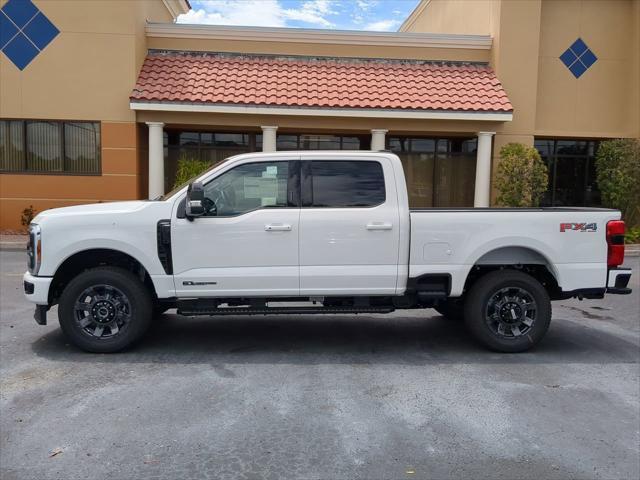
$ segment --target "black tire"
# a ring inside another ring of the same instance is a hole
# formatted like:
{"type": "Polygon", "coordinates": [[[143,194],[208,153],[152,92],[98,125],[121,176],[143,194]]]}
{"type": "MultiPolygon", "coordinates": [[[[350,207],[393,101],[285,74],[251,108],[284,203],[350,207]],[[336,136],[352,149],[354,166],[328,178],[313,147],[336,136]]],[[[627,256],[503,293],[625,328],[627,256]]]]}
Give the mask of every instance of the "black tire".
{"type": "Polygon", "coordinates": [[[464,322],[464,305],[461,299],[450,299],[433,308],[436,310],[436,311],[446,318],[458,322],[464,322]]]}
{"type": "Polygon", "coordinates": [[[153,306],[153,309],[152,316],[154,319],[161,316],[163,314],[168,310],[172,308],[172,306],[159,302],[155,302],[153,306]]]}
{"type": "Polygon", "coordinates": [[[511,270],[502,270],[489,273],[476,282],[467,294],[465,301],[465,322],[469,330],[476,339],[487,347],[498,352],[511,353],[523,352],[533,347],[543,338],[549,328],[551,317],[551,303],[547,291],[535,278],[522,272],[511,270]]]}
{"type": "Polygon", "coordinates": [[[152,319],[153,304],[151,294],[142,282],[132,273],[124,269],[112,267],[97,267],[83,272],[69,282],[59,299],[59,320],[61,328],[71,343],[88,352],[103,353],[113,353],[130,346],[142,337],[147,330],[152,319]]]}

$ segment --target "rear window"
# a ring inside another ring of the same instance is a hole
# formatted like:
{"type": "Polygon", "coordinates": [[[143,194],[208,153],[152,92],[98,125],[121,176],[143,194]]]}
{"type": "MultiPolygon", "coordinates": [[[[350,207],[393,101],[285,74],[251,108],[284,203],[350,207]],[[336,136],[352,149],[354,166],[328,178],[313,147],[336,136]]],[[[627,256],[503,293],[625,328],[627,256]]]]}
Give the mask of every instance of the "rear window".
{"type": "Polygon", "coordinates": [[[312,179],[312,207],[370,207],[382,204],[385,200],[385,188],[383,171],[380,163],[373,161],[311,161],[312,179]]]}

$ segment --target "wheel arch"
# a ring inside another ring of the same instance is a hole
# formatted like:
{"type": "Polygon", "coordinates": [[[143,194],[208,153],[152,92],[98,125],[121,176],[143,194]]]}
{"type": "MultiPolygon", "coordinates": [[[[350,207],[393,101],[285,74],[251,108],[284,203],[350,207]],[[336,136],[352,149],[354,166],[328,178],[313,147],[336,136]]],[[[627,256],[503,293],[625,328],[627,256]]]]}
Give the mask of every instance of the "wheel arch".
{"type": "Polygon", "coordinates": [[[512,269],[522,271],[537,279],[547,290],[552,298],[559,296],[561,292],[561,282],[559,274],[552,261],[538,248],[528,245],[504,245],[485,251],[472,263],[464,283],[464,291],[468,290],[479,278],[492,271],[503,269],[512,269]]]}
{"type": "Polygon", "coordinates": [[[78,251],[65,258],[58,266],[53,277],[49,293],[49,305],[55,304],[69,281],[83,271],[100,266],[113,266],[123,268],[135,274],[150,291],[154,298],[157,298],[156,290],[154,284],[148,271],[142,263],[129,254],[119,250],[110,248],[91,248],[78,251]]]}

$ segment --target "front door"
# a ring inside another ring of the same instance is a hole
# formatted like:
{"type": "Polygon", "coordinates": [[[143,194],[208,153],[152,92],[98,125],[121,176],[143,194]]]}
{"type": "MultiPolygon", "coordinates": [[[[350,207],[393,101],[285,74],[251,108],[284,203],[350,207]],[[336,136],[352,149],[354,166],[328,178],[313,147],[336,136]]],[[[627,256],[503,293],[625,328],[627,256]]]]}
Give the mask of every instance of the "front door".
{"type": "Polygon", "coordinates": [[[174,215],[172,234],[172,245],[175,289],[178,297],[299,295],[298,239],[300,210],[296,191],[298,183],[297,162],[292,160],[244,163],[224,171],[204,185],[207,214],[192,220],[174,215]]]}
{"type": "Polygon", "coordinates": [[[393,185],[385,185],[385,178],[394,178],[391,163],[386,159],[377,157],[370,160],[362,157],[350,159],[346,153],[344,158],[329,156],[302,160],[302,207],[300,221],[300,295],[323,295],[394,294],[396,290],[400,233],[398,202],[393,185]]]}

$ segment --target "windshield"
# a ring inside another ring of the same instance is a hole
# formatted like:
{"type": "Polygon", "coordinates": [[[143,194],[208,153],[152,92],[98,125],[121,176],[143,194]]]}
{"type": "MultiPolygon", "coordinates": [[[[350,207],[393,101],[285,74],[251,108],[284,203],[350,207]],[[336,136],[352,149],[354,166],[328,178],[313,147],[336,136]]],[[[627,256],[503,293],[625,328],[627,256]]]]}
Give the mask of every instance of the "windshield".
{"type": "Polygon", "coordinates": [[[195,179],[205,174],[213,169],[234,158],[234,156],[225,159],[212,165],[208,168],[200,173],[192,177],[186,181],[175,187],[170,191],[164,194],[153,199],[153,200],[158,201],[166,200],[174,195],[179,191],[190,183],[195,179]]]}

